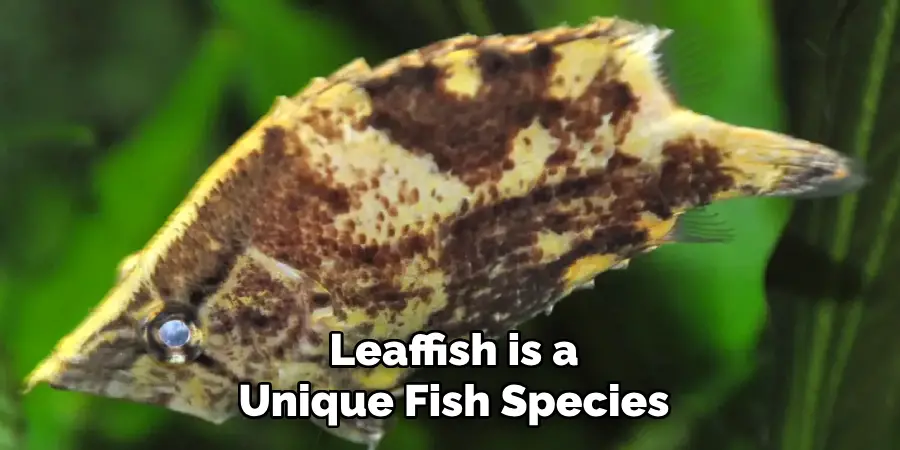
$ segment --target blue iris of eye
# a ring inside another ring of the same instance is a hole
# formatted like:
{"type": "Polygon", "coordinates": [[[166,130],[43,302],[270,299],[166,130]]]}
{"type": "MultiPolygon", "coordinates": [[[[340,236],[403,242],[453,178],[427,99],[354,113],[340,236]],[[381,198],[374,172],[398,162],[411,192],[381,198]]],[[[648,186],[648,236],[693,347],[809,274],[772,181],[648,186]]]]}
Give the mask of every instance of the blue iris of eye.
{"type": "Polygon", "coordinates": [[[190,329],[186,323],[180,320],[169,320],[162,325],[159,329],[158,334],[160,341],[165,345],[172,348],[176,348],[181,347],[188,343],[191,337],[191,333],[190,329]]]}

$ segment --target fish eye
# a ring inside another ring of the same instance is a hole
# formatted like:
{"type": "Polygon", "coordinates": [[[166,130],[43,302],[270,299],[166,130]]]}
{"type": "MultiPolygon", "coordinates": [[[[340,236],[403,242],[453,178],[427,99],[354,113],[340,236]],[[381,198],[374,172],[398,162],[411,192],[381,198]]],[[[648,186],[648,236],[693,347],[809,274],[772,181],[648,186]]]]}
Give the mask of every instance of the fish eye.
{"type": "Polygon", "coordinates": [[[197,358],[201,352],[201,341],[202,334],[196,324],[192,312],[186,308],[170,307],[158,314],[147,323],[144,334],[149,353],[159,361],[174,364],[181,364],[197,358]]]}
{"type": "Polygon", "coordinates": [[[179,348],[184,346],[190,341],[191,335],[191,331],[189,327],[184,321],[177,319],[173,319],[167,321],[160,326],[158,332],[158,340],[169,348],[179,348]]]}

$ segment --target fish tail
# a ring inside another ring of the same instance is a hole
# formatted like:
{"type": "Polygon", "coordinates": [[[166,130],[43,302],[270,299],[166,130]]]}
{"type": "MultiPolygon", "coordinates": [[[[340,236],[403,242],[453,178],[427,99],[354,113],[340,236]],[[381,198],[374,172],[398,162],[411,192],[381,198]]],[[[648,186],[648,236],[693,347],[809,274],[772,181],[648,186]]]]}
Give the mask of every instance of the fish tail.
{"type": "Polygon", "coordinates": [[[802,198],[817,198],[843,195],[861,188],[867,182],[861,162],[826,146],[772,131],[732,125],[684,110],[676,120],[678,128],[692,130],[692,136],[705,144],[694,147],[711,154],[704,154],[704,160],[714,159],[723,172],[733,179],[732,187],[715,194],[716,199],[755,196],[802,198]]]}

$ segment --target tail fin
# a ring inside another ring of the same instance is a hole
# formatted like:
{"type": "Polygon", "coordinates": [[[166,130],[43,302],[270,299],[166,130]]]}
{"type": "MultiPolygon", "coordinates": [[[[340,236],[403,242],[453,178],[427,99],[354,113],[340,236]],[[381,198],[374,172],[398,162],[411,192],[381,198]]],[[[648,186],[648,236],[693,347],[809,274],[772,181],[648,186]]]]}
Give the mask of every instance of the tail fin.
{"type": "Polygon", "coordinates": [[[708,147],[714,148],[721,160],[721,165],[734,180],[734,188],[716,194],[717,198],[760,196],[803,198],[816,198],[842,195],[860,189],[866,182],[861,163],[822,145],[770,131],[732,125],[688,111],[681,111],[671,118],[676,129],[691,130],[694,137],[708,143],[708,147]]]}

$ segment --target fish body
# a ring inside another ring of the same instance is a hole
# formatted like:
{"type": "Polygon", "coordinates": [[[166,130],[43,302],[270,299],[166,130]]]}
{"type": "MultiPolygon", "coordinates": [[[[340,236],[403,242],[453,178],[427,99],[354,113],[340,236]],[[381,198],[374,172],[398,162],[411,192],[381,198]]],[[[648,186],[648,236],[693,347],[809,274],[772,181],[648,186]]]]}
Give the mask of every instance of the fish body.
{"type": "MultiPolygon", "coordinates": [[[[613,18],[598,18],[579,28],[559,27],[524,35],[479,37],[466,34],[415,50],[373,68],[357,59],[327,78],[315,79],[295,97],[283,97],[209,169],[158,233],[120,266],[119,281],[95,310],[31,373],[28,386],[44,381],[55,387],[158,405],[220,423],[237,412],[237,382],[271,382],[274,389],[294,389],[298,381],[309,381],[315,389],[397,389],[412,371],[406,369],[329,367],[327,352],[329,331],[343,331],[348,348],[362,339],[405,339],[415,332],[437,330],[455,339],[478,329],[494,337],[538,315],[606,270],[626,267],[631,257],[680,240],[679,216],[693,208],[734,197],[836,194],[855,188],[861,178],[850,160],[826,147],[773,132],[731,125],[678,106],[661,76],[656,49],[670,31],[613,18]],[[173,320],[186,327],[186,334],[165,334],[164,325],[173,320]],[[175,336],[187,336],[181,346],[168,345],[175,336]]],[[[346,422],[334,432],[356,442],[377,442],[383,431],[380,422],[346,422]]]]}

